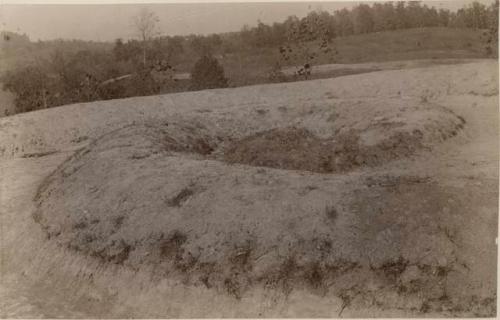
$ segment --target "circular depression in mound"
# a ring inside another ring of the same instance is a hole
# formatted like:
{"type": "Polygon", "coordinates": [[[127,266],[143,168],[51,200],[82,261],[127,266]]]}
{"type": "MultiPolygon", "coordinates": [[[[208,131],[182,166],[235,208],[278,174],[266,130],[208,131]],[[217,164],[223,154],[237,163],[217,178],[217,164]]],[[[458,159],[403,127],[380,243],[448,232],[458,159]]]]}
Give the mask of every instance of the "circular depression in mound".
{"type": "MultiPolygon", "coordinates": [[[[34,218],[46,230],[47,235],[67,247],[110,263],[122,264],[136,269],[147,268],[160,275],[177,275],[195,283],[202,283],[208,287],[222,287],[236,297],[254,282],[285,285],[292,277],[317,288],[327,274],[347,273],[369,262],[360,247],[367,246],[352,227],[363,219],[350,212],[350,188],[343,180],[311,173],[306,171],[325,173],[343,171],[362,165],[374,165],[384,161],[410,155],[431,140],[442,140],[452,136],[463,127],[464,120],[444,111],[437,120],[410,126],[401,125],[386,119],[376,119],[363,130],[342,131],[332,139],[319,138],[305,128],[288,127],[257,132],[238,140],[215,137],[208,128],[177,125],[129,126],[105,135],[77,153],[61,165],[41,186],[36,198],[37,208],[34,218]],[[297,171],[274,170],[269,168],[301,170],[297,171]],[[230,165],[235,163],[247,164],[251,166],[230,165]]],[[[372,250],[381,262],[398,255],[400,235],[393,239],[393,249],[372,250]]]]}

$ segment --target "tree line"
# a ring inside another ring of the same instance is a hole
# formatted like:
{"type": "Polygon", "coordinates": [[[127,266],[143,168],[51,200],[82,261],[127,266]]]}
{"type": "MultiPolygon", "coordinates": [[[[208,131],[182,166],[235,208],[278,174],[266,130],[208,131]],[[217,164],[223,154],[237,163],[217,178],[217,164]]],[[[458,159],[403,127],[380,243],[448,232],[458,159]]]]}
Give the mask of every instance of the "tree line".
{"type": "Polygon", "coordinates": [[[312,38],[319,34],[325,34],[330,39],[358,34],[414,28],[431,27],[445,27],[483,29],[498,29],[498,0],[488,6],[478,2],[473,2],[455,12],[445,9],[438,9],[424,5],[418,1],[378,2],[371,5],[365,4],[360,4],[350,9],[345,8],[331,13],[320,10],[311,12],[305,17],[301,19],[295,16],[288,17],[284,22],[268,25],[259,21],[256,27],[251,28],[247,26],[242,29],[239,35],[245,44],[254,47],[260,47],[280,45],[287,43],[292,39],[294,30],[306,29],[312,38]]]}
{"type": "MultiPolygon", "coordinates": [[[[297,74],[307,77],[316,58],[322,54],[333,58],[337,52],[332,42],[336,38],[369,33],[413,28],[436,27],[484,29],[486,49],[492,50],[498,37],[498,0],[487,6],[478,2],[473,2],[455,12],[445,9],[438,9],[424,5],[417,1],[403,2],[378,2],[371,5],[359,4],[350,9],[345,8],[331,13],[323,10],[316,10],[301,18],[290,16],[285,21],[268,24],[259,21],[255,27],[244,26],[241,31],[221,34],[177,36],[159,36],[158,19],[153,12],[144,11],[134,18],[134,24],[137,34],[137,38],[126,41],[118,39],[111,45],[92,44],[87,47],[76,41],[79,50],[67,50],[69,41],[62,41],[67,46],[59,46],[52,42],[52,50],[47,57],[39,57],[30,63],[25,63],[3,75],[2,80],[5,89],[15,93],[16,112],[23,112],[72,103],[219,87],[227,87],[229,83],[218,60],[243,53],[250,55],[261,50],[275,50],[277,58],[272,74],[278,82],[285,80],[280,67],[287,66],[297,66],[297,74]],[[191,73],[191,78],[179,78],[179,73],[191,73]]],[[[24,36],[4,32],[2,36],[4,44],[16,38],[20,46],[44,47],[43,43],[33,44],[24,36]]]]}

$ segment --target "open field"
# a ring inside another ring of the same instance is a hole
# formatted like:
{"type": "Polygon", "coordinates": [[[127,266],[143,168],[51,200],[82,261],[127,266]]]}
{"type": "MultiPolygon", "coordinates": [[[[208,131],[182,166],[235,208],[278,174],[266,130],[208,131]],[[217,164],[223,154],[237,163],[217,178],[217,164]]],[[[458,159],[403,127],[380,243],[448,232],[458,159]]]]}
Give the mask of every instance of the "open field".
{"type": "MultiPolygon", "coordinates": [[[[385,62],[436,59],[434,60],[451,59],[464,59],[487,58],[481,30],[446,28],[435,27],[433,28],[421,28],[391,31],[350,36],[334,39],[333,46],[339,53],[334,56],[319,56],[313,65],[342,64],[381,63],[385,62]]],[[[246,53],[230,55],[225,59],[221,61],[232,86],[237,86],[268,82],[268,73],[279,58],[277,48],[268,48],[259,50],[252,50],[246,53]]],[[[180,65],[180,69],[190,72],[189,63],[180,65]]]]}
{"type": "Polygon", "coordinates": [[[459,64],[373,72],[330,79],[223,89],[78,104],[0,118],[0,190],[2,287],[0,293],[2,317],[240,317],[495,316],[496,296],[498,201],[498,63],[493,60],[475,60],[459,64]]]}

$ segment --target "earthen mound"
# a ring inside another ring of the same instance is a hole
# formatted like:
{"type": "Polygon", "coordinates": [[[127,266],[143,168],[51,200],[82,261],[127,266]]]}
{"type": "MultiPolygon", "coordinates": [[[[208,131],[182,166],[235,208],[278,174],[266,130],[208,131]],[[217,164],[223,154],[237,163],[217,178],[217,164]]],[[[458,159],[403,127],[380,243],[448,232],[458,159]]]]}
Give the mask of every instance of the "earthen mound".
{"type": "MultiPolygon", "coordinates": [[[[255,284],[290,290],[296,286],[305,286],[315,290],[327,290],[326,284],[361,268],[374,268],[383,274],[385,269],[396,269],[396,278],[416,256],[406,247],[415,245],[422,233],[404,238],[399,235],[424,222],[413,219],[384,236],[397,238],[377,240],[392,224],[391,219],[403,214],[389,199],[380,205],[389,215],[375,224],[366,223],[371,207],[359,207],[361,199],[352,196],[360,185],[354,180],[333,175],[320,176],[311,172],[330,173],[364,165],[374,165],[383,159],[393,159],[414,153],[431,135],[396,131],[370,145],[362,142],[362,133],[354,130],[341,133],[334,139],[320,138],[304,128],[287,127],[260,132],[237,141],[212,134],[217,130],[198,125],[194,127],[177,123],[132,125],[109,133],[79,151],[61,165],[41,186],[36,198],[37,208],[34,218],[46,231],[49,238],[53,238],[62,245],[108,263],[124,265],[134,269],[149,268],[155,277],[178,277],[190,283],[220,288],[237,297],[255,284]],[[369,236],[360,239],[359,227],[369,236]],[[235,166],[230,163],[244,163],[252,166],[235,166]],[[272,168],[299,170],[297,172],[272,168]]],[[[437,240],[435,255],[451,254],[446,240],[437,240]]],[[[464,125],[459,118],[448,117],[449,133],[464,125]]],[[[385,186],[378,186],[382,193],[387,192],[385,186]]],[[[442,202],[437,197],[430,205],[442,202]]],[[[407,190],[411,196],[416,190],[407,190]]],[[[421,192],[432,189],[427,186],[421,192]]]]}

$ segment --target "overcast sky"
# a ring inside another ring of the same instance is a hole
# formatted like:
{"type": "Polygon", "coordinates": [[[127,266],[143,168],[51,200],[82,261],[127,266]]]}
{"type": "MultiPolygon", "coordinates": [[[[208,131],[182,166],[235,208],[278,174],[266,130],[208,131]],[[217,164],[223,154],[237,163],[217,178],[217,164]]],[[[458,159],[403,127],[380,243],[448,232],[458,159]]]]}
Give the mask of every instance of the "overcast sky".
{"type": "MultiPolygon", "coordinates": [[[[127,39],[135,36],[130,21],[143,7],[147,7],[156,13],[160,20],[160,29],[163,35],[172,35],[203,34],[237,31],[246,24],[254,27],[259,19],[265,23],[280,22],[290,15],[304,16],[312,10],[320,8],[331,12],[344,7],[350,8],[360,2],[300,2],[286,3],[282,2],[264,3],[199,3],[126,4],[5,4],[6,0],[0,0],[0,29],[19,32],[28,34],[31,40],[43,40],[60,38],[105,41],[112,41],[117,38],[127,39]]],[[[455,10],[462,7],[471,1],[455,0],[453,1],[423,1],[426,5],[455,10]]],[[[493,0],[481,0],[484,4],[489,4],[493,0]]]]}

